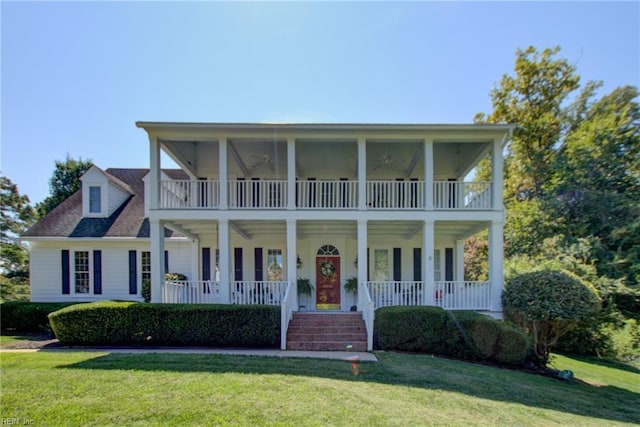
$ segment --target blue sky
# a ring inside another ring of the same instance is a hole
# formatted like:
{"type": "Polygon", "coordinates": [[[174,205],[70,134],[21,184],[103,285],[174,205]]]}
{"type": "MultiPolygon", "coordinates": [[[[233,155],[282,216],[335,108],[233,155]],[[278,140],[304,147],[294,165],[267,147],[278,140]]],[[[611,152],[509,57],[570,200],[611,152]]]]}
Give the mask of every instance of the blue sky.
{"type": "Polygon", "coordinates": [[[512,73],[516,48],[562,46],[561,55],[575,65],[583,81],[604,80],[603,94],[623,84],[640,85],[640,2],[581,2],[248,3],[94,2],[1,2],[1,170],[35,203],[46,197],[55,160],[67,157],[90,159],[100,167],[148,167],[147,135],[133,124],[137,120],[162,121],[458,123],[471,122],[475,113],[492,109],[488,93],[504,73],[512,73]]]}

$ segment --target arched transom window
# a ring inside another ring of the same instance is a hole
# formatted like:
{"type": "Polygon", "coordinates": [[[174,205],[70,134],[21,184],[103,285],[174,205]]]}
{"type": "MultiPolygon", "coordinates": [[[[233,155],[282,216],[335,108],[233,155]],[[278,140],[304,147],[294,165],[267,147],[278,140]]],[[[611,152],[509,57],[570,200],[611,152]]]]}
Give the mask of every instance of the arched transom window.
{"type": "Polygon", "coordinates": [[[332,245],[325,245],[321,247],[320,247],[316,254],[319,256],[326,256],[331,255],[338,256],[339,252],[337,248],[332,245]]]}

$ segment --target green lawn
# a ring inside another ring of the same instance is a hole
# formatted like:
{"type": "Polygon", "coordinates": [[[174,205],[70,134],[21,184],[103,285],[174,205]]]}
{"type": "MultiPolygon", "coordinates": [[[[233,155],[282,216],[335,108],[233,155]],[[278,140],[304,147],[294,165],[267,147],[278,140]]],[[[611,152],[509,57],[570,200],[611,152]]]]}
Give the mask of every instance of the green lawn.
{"type": "Polygon", "coordinates": [[[420,355],[379,353],[379,363],[362,363],[359,376],[354,376],[347,361],[214,355],[71,353],[42,352],[38,353],[1,353],[2,377],[1,416],[33,421],[34,425],[199,425],[226,424],[244,425],[263,424],[296,425],[519,425],[617,425],[640,423],[640,370],[624,366],[609,366],[556,356],[553,363],[559,369],[572,369],[583,382],[572,384],[524,373],[420,355]]]}

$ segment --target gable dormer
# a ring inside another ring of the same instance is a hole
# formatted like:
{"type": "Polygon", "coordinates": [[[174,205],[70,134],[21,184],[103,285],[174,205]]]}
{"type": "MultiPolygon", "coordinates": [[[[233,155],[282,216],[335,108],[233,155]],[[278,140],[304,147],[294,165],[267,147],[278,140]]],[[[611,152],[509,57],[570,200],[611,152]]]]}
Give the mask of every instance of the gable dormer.
{"type": "Polygon", "coordinates": [[[128,185],[94,165],[86,171],[80,179],[82,183],[82,197],[83,217],[94,218],[104,218],[108,217],[124,203],[133,193],[128,185]]]}

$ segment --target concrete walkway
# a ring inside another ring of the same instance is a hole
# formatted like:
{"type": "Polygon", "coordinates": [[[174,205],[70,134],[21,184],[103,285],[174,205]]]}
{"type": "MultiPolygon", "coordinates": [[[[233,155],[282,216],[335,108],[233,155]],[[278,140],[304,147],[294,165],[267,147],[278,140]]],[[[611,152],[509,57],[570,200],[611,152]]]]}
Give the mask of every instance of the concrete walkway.
{"type": "Polygon", "coordinates": [[[214,354],[248,356],[275,357],[310,358],[325,359],[330,359],[350,361],[356,358],[360,361],[374,362],[378,361],[374,354],[365,352],[323,351],[302,351],[267,349],[225,349],[194,347],[132,348],[102,347],[47,347],[49,348],[26,349],[6,349],[0,348],[0,353],[26,353],[45,352],[49,353],[62,352],[90,352],[109,353],[114,354],[119,353],[142,354],[163,353],[186,354],[214,354]]]}

